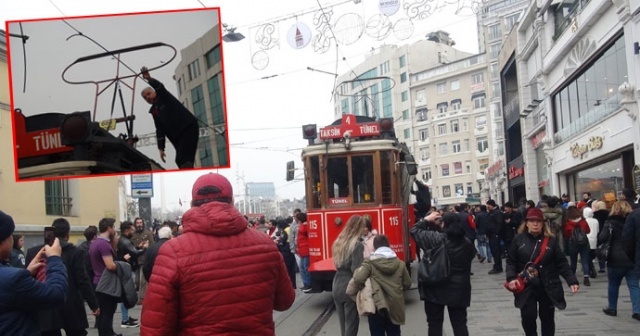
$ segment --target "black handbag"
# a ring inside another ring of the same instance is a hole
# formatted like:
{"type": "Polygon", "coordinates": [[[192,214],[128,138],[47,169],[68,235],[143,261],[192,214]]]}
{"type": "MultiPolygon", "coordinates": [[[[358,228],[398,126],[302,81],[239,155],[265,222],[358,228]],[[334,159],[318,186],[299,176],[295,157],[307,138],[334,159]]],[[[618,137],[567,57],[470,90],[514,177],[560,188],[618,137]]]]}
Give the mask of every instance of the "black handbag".
{"type": "Polygon", "coordinates": [[[430,284],[439,284],[448,281],[451,277],[451,273],[449,257],[445,242],[437,247],[434,247],[426,251],[420,263],[418,273],[418,280],[423,283],[430,284]]]}
{"type": "Polygon", "coordinates": [[[601,262],[606,262],[611,248],[612,231],[612,227],[610,225],[609,228],[609,235],[606,241],[596,247],[596,255],[597,259],[601,262]]]}

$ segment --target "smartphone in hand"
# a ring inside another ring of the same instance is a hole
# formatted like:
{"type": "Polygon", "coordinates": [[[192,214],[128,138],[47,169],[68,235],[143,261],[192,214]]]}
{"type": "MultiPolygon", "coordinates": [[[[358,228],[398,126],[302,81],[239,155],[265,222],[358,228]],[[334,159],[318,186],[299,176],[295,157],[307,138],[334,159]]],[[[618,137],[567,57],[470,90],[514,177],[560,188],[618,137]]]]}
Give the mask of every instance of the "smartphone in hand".
{"type": "Polygon", "coordinates": [[[52,226],[48,227],[45,227],[44,230],[44,241],[45,245],[53,246],[55,239],[55,235],[54,230],[56,229],[52,226]]]}

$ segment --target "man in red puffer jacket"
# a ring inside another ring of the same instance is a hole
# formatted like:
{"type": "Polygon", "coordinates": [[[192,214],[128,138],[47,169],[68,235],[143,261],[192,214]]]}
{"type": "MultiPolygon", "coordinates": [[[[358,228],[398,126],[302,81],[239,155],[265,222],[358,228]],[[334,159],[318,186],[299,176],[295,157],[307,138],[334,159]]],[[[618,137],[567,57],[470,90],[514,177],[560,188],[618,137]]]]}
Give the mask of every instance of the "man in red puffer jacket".
{"type": "Polygon", "coordinates": [[[282,256],[271,239],[263,233],[248,228],[247,221],[234,207],[232,186],[223,175],[209,173],[197,179],[192,190],[192,208],[183,215],[184,233],[164,244],[159,251],[149,283],[142,310],[141,323],[141,335],[274,335],[273,310],[284,311],[294,303],[295,295],[282,256]]]}

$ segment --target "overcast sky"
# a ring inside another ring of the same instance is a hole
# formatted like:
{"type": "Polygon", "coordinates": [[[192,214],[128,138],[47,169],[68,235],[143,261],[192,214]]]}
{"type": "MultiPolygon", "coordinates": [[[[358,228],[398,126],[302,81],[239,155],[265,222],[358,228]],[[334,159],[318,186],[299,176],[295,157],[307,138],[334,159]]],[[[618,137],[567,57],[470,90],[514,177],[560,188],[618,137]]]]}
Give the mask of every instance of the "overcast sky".
{"type": "MultiPolygon", "coordinates": [[[[313,13],[304,14],[319,9],[317,0],[277,0],[277,7],[272,1],[228,0],[173,1],[169,0],[144,1],[106,0],[2,0],[0,4],[0,18],[4,21],[72,16],[203,8],[202,4],[208,7],[220,7],[222,22],[237,27],[247,38],[239,42],[223,43],[231,169],[217,170],[233,182],[237,198],[242,196],[242,178],[247,182],[275,182],[277,194],[283,198],[303,197],[304,191],[303,182],[285,182],[285,163],[295,159],[297,167],[301,167],[300,150],[306,143],[302,138],[301,125],[313,123],[323,126],[333,122],[333,103],[330,99],[335,77],[324,73],[308,71],[308,67],[343,74],[364,60],[364,56],[383,44],[407,44],[423,38],[425,34],[438,30],[448,31],[460,50],[476,53],[478,49],[475,17],[467,9],[455,14],[459,6],[466,6],[471,1],[461,0],[459,4],[446,6],[425,19],[413,21],[413,32],[410,38],[400,41],[392,34],[381,42],[364,34],[356,41],[347,24],[334,32],[351,45],[340,44],[337,59],[334,41],[326,53],[315,53],[312,43],[301,49],[294,49],[287,41],[287,33],[292,26],[301,22],[309,26],[313,37],[318,33],[313,23],[313,13]],[[262,54],[254,37],[262,23],[275,23],[273,37],[280,42],[262,54]]],[[[179,49],[191,43],[215,23],[210,10],[193,12],[115,17],[99,19],[68,20],[73,25],[111,50],[151,42],[165,42],[179,49]]],[[[55,80],[60,87],[70,86],[60,80],[61,71],[69,62],[87,54],[102,52],[92,42],[80,37],[65,39],[76,32],[61,21],[52,21],[46,24],[23,24],[24,33],[30,37],[26,44],[28,60],[27,93],[20,102],[23,110],[35,100],[33,109],[43,111],[49,107],[46,87],[37,89],[40,79],[55,80]],[[46,49],[38,53],[36,46],[46,49]]],[[[169,208],[177,207],[178,199],[187,205],[193,180],[207,171],[160,173],[154,176],[155,191],[154,204],[164,203],[169,208]],[[161,181],[164,185],[164,193],[159,192],[161,181]]],[[[380,12],[377,0],[364,0],[359,5],[349,1],[319,0],[326,11],[333,9],[333,22],[350,23],[357,13],[365,23],[380,12]]],[[[90,86],[72,85],[73,92],[54,104],[60,112],[92,109],[94,94],[90,86]]],[[[11,39],[15,98],[22,94],[22,48],[20,39],[11,39]]],[[[139,116],[135,125],[138,134],[152,122],[147,113],[148,108],[139,98],[134,112],[139,116]]],[[[168,56],[151,52],[130,61],[135,70],[143,63],[148,65],[162,61],[168,56]]],[[[176,90],[171,78],[180,56],[155,75],[171,89],[176,90]]],[[[405,4],[409,10],[417,0],[400,0],[401,9],[390,17],[392,22],[406,17],[405,4]]],[[[106,66],[87,70],[92,76],[106,70],[106,66]]],[[[158,160],[155,148],[150,148],[148,154],[158,160]]],[[[169,153],[168,161],[173,161],[174,153],[169,153]]]]}

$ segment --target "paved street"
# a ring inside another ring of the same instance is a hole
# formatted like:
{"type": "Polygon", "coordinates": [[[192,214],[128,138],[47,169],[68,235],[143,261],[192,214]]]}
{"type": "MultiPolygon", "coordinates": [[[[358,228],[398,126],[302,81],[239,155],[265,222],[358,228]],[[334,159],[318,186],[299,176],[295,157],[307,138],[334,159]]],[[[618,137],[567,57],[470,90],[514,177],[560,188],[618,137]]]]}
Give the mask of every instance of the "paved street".
{"type": "MultiPolygon", "coordinates": [[[[587,336],[618,336],[639,334],[640,322],[631,318],[631,307],[628,290],[625,281],[621,286],[617,317],[611,317],[603,314],[602,309],[606,304],[607,299],[606,286],[606,274],[599,274],[598,278],[591,280],[592,286],[588,287],[582,286],[580,292],[574,295],[566,294],[568,306],[564,311],[556,310],[556,335],[587,336]]],[[[520,326],[519,310],[513,306],[513,296],[502,287],[504,275],[487,275],[490,265],[474,262],[473,267],[475,274],[472,278],[473,291],[468,324],[471,336],[524,335],[520,326]]],[[[295,304],[286,312],[274,312],[277,336],[299,336],[304,334],[332,301],[331,293],[305,294],[298,290],[295,304]]],[[[407,324],[401,328],[404,336],[418,335],[426,335],[427,331],[426,319],[423,308],[423,303],[419,299],[417,290],[413,289],[406,293],[407,304],[406,313],[407,324]]],[[[340,335],[337,315],[332,314],[317,335],[340,335]]],[[[130,336],[139,334],[139,329],[120,329],[120,314],[119,309],[114,318],[114,331],[130,336]]],[[[369,335],[367,320],[362,317],[358,336],[369,335]]],[[[140,316],[140,305],[130,311],[130,315],[137,318],[140,316]]],[[[449,321],[445,320],[445,335],[453,335],[449,321]]],[[[98,335],[97,329],[89,329],[89,335],[98,335]]],[[[89,316],[91,325],[94,317],[89,316]]],[[[415,271],[413,274],[415,284],[415,271]]]]}

